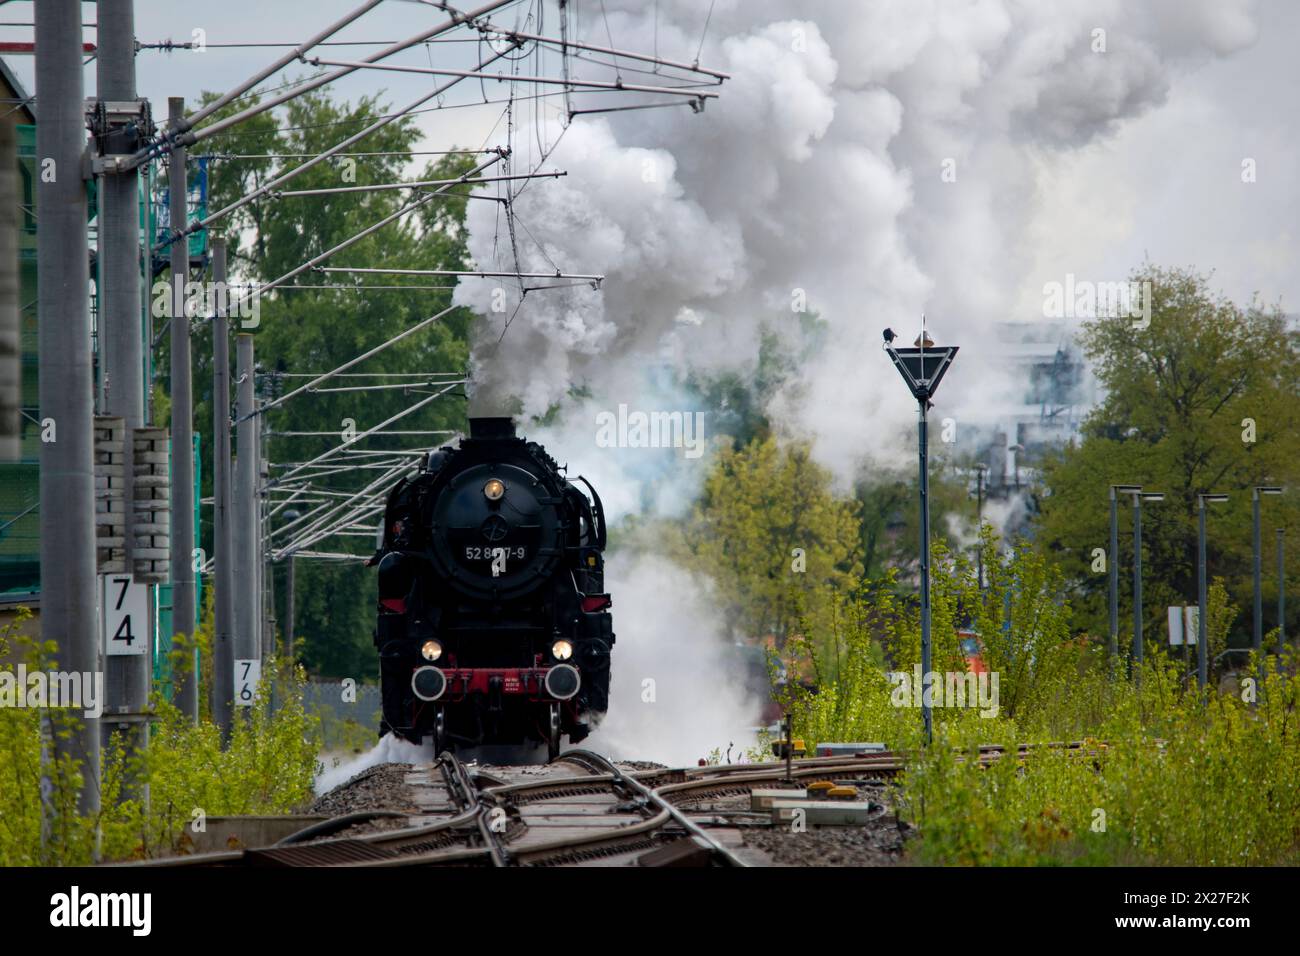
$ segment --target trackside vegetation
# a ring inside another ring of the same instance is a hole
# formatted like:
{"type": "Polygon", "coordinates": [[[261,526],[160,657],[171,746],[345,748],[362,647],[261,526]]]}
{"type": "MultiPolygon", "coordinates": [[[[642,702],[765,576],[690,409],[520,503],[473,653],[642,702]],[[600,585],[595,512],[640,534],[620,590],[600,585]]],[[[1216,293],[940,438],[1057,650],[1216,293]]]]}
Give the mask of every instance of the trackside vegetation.
{"type": "MultiPolygon", "coordinates": [[[[784,685],[784,703],[793,715],[795,735],[806,740],[877,740],[909,757],[899,793],[900,815],[920,830],[910,849],[911,861],[927,864],[1004,865],[1285,865],[1300,861],[1300,683],[1293,652],[1251,659],[1235,677],[1201,691],[1196,686],[1194,664],[1157,648],[1131,674],[1123,662],[1109,662],[1103,646],[1071,638],[1070,608],[1053,567],[1025,543],[1002,553],[995,537],[985,534],[986,589],[981,593],[964,559],[936,546],[934,565],[947,568],[934,592],[934,671],[965,673],[952,621],[964,615],[980,623],[985,666],[999,675],[996,714],[972,698],[963,706],[935,706],[933,747],[923,747],[920,710],[899,700],[891,673],[910,672],[918,658],[920,629],[916,606],[896,596],[894,575],[868,588],[843,611],[833,635],[804,634],[791,642],[810,663],[814,681],[784,685]],[[1001,745],[1003,754],[981,767],[980,746],[1001,745]],[[824,675],[819,662],[830,659],[834,675],[824,675]],[[1075,749],[1047,745],[1054,742],[1078,742],[1075,749]]],[[[1236,614],[1221,586],[1211,590],[1210,627],[1225,631],[1236,614]]],[[[1264,645],[1276,646],[1276,631],[1264,645]]]]}
{"type": "Polygon", "coordinates": [[[817,741],[879,741],[908,756],[898,795],[900,816],[917,827],[908,858],[919,864],[1279,865],[1300,863],[1300,680],[1297,670],[1295,602],[1288,602],[1287,643],[1279,654],[1271,528],[1283,528],[1290,543],[1300,518],[1300,424],[1294,392],[1300,369],[1300,336],[1277,308],[1240,308],[1212,291],[1208,275],[1144,265],[1131,279],[1149,284],[1154,309],[1147,328],[1115,316],[1085,322],[1078,338],[1105,394],[1074,440],[1027,463],[1041,476],[1024,495],[1014,538],[1000,541],[987,524],[975,528],[974,450],[932,443],[932,666],[940,681],[932,746],[924,748],[919,693],[906,693],[921,675],[915,479],[871,468],[852,489],[841,488],[796,439],[776,441],[761,418],[720,453],[684,534],[668,538],[679,559],[714,581],[726,628],[769,647],[773,681],[798,738],[817,741]],[[1144,511],[1143,660],[1132,662],[1131,519],[1122,515],[1119,655],[1107,654],[1108,485],[1129,482],[1166,495],[1144,511]],[[1213,517],[1207,541],[1209,684],[1198,688],[1194,648],[1166,646],[1165,607],[1196,604],[1197,494],[1214,491],[1230,498],[1213,517]],[[1252,652],[1252,486],[1281,484],[1287,492],[1267,502],[1263,585],[1265,653],[1252,652]]]}
{"type": "MultiPolygon", "coordinates": [[[[43,865],[84,865],[100,860],[144,859],[185,850],[208,817],[232,814],[275,814],[299,810],[310,799],[320,745],[318,721],[302,708],[303,671],[270,660],[252,706],[240,709],[228,746],[222,749],[220,731],[206,713],[197,724],[188,720],[159,693],[153,695],[149,750],[139,757],[126,757],[115,736],[102,751],[99,812],[91,817],[78,814],[77,795],[85,782],[81,764],[66,755],[57,757],[47,742],[54,736],[72,734],[81,712],[54,708],[0,708],[0,866],[43,865]]],[[[29,673],[52,668],[54,645],[18,635],[26,612],[0,630],[0,659],[23,661],[29,673]]]]}

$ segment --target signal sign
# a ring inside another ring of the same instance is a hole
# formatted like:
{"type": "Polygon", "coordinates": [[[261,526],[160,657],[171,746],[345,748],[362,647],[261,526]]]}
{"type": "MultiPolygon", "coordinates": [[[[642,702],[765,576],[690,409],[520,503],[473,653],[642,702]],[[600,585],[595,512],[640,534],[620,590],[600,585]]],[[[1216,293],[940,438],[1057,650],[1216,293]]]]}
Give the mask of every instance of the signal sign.
{"type": "Polygon", "coordinates": [[[950,366],[958,350],[957,346],[936,347],[932,346],[927,348],[888,348],[887,350],[914,397],[920,400],[933,397],[941,380],[950,366]]]}
{"type": "Polygon", "coordinates": [[[235,706],[252,707],[261,677],[261,659],[238,659],[234,661],[235,673],[235,697],[233,702],[235,706]]]}
{"type": "Polygon", "coordinates": [[[136,656],[148,654],[151,646],[151,632],[149,624],[148,585],[135,582],[130,574],[108,574],[100,576],[104,652],[106,656],[136,656]]]}

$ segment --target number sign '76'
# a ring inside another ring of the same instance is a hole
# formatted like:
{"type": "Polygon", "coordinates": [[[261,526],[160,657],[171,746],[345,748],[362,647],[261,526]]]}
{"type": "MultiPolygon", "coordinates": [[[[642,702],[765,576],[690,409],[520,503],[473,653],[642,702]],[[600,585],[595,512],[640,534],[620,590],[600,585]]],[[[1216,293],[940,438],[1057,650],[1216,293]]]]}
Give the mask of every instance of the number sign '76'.
{"type": "Polygon", "coordinates": [[[235,706],[252,706],[254,702],[261,676],[261,659],[236,659],[234,663],[235,673],[235,706]]]}

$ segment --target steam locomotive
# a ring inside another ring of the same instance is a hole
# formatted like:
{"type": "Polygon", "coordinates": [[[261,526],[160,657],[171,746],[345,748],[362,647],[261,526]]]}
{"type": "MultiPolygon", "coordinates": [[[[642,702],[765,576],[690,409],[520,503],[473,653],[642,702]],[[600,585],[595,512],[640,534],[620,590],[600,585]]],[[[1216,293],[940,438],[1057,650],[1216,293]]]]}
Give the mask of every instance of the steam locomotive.
{"type": "Polygon", "coordinates": [[[540,445],[517,436],[510,418],[472,418],[468,437],[430,453],[418,474],[395,484],[387,497],[382,540],[373,562],[378,566],[378,615],[374,638],[381,664],[382,734],[389,732],[418,744],[431,735],[436,752],[488,744],[545,744],[552,759],[559,754],[562,735],[579,742],[607,710],[613,633],[610,596],[604,589],[605,518],[600,498],[589,482],[578,476],[590,496],[573,483],[540,445]]]}

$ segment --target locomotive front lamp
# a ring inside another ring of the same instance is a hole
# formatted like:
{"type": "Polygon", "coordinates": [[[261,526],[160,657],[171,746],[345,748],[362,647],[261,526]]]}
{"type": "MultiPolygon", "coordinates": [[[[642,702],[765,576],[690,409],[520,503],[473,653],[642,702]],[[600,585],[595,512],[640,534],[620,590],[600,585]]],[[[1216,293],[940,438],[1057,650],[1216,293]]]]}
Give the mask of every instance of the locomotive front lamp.
{"type": "Polygon", "coordinates": [[[483,492],[486,498],[490,501],[496,501],[502,498],[506,490],[503,482],[496,478],[492,478],[484,485],[483,492]]]}
{"type": "Polygon", "coordinates": [[[422,645],[421,652],[424,659],[431,662],[437,661],[442,655],[442,647],[437,641],[429,640],[422,645]]]}
{"type": "Polygon", "coordinates": [[[553,644],[551,649],[553,657],[559,660],[567,660],[572,656],[573,650],[571,643],[566,640],[558,640],[553,644]]]}

